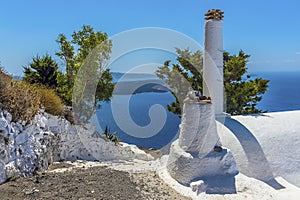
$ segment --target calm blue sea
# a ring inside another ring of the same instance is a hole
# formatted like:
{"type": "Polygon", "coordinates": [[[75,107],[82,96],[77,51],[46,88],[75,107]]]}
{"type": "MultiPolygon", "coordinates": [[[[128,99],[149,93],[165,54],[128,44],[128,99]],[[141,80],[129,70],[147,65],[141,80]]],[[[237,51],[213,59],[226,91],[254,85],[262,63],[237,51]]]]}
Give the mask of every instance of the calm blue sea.
{"type": "MultiPolygon", "coordinates": [[[[180,122],[180,118],[172,113],[167,111],[165,108],[165,112],[167,115],[166,122],[164,126],[158,133],[153,136],[148,138],[143,138],[144,134],[142,131],[140,136],[134,137],[128,134],[121,129],[123,128],[118,126],[118,122],[113,115],[111,108],[111,103],[103,103],[101,109],[97,111],[98,121],[103,131],[105,126],[109,126],[111,131],[112,132],[116,131],[118,136],[121,140],[125,142],[134,144],[145,147],[150,148],[160,149],[170,143],[177,134],[180,122]]],[[[129,105],[130,115],[135,123],[140,126],[147,126],[151,121],[149,114],[149,110],[152,105],[159,104],[166,108],[167,104],[173,101],[174,97],[169,93],[165,92],[166,93],[144,93],[136,94],[132,95],[129,105]]],[[[124,104],[124,106],[129,106],[125,104],[124,104]]],[[[122,119],[126,120],[125,118],[122,119]]],[[[119,114],[122,115],[122,113],[119,114]]]]}
{"type": "MultiPolygon", "coordinates": [[[[268,91],[263,95],[263,99],[257,106],[263,110],[270,112],[283,111],[300,110],[300,72],[260,72],[252,75],[254,78],[259,77],[270,80],[268,91]]],[[[116,131],[118,136],[122,141],[149,148],[161,149],[173,140],[179,130],[180,118],[166,110],[167,118],[165,125],[157,134],[149,138],[135,137],[129,135],[120,128],[114,118],[111,109],[111,103],[101,103],[102,107],[97,112],[99,123],[102,129],[104,130],[105,126],[109,126],[111,131],[112,132],[116,131]]],[[[161,93],[148,92],[150,93],[143,93],[131,95],[129,105],[123,104],[129,108],[130,114],[133,121],[140,126],[147,126],[151,121],[149,115],[149,110],[152,105],[159,104],[165,108],[170,102],[174,101],[174,97],[169,92],[161,93]]],[[[156,78],[154,76],[142,75],[130,75],[126,81],[131,81],[156,78]]],[[[122,75],[117,73],[113,75],[116,82],[122,75]]]]}
{"type": "Polygon", "coordinates": [[[260,77],[270,80],[269,84],[269,88],[263,96],[262,101],[258,105],[262,110],[266,110],[270,112],[285,111],[300,110],[300,71],[296,72],[261,72],[256,74],[260,77]]]}

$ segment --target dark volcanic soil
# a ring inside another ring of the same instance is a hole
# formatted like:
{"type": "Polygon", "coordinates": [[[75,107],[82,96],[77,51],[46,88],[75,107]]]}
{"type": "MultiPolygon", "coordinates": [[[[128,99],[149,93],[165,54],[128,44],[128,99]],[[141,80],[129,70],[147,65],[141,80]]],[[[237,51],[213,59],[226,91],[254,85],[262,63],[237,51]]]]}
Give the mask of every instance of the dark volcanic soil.
{"type": "MultiPolygon", "coordinates": [[[[107,167],[94,167],[86,169],[87,168],[75,169],[60,173],[54,173],[48,172],[27,178],[22,178],[0,185],[0,199],[11,199],[15,200],[20,199],[43,199],[52,200],[63,199],[97,199],[114,200],[112,199],[124,200],[137,199],[135,200],[146,199],[173,199],[189,199],[180,195],[172,189],[157,176],[155,172],[150,172],[138,174],[131,174],[106,168],[107,167]]],[[[68,167],[61,163],[59,166],[52,166],[52,169],[68,167]]]]}

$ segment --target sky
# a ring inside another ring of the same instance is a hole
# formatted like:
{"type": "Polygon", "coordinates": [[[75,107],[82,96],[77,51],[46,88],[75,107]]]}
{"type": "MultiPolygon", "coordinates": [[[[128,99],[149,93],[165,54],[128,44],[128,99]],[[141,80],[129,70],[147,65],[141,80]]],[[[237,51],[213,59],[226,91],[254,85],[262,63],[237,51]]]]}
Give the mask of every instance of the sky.
{"type": "Polygon", "coordinates": [[[58,50],[58,45],[55,41],[60,33],[70,36],[74,30],[79,30],[84,25],[91,25],[95,30],[107,33],[109,37],[113,37],[119,33],[133,29],[148,27],[154,27],[172,30],[185,35],[203,46],[204,26],[204,14],[210,9],[218,8],[224,11],[223,36],[224,50],[236,55],[241,49],[246,53],[251,55],[248,65],[249,72],[264,71],[300,71],[300,22],[299,18],[300,0],[253,0],[249,1],[233,0],[62,0],[0,0],[0,63],[10,74],[22,75],[22,67],[28,65],[34,56],[49,53],[61,66],[61,61],[54,55],[58,50]]]}

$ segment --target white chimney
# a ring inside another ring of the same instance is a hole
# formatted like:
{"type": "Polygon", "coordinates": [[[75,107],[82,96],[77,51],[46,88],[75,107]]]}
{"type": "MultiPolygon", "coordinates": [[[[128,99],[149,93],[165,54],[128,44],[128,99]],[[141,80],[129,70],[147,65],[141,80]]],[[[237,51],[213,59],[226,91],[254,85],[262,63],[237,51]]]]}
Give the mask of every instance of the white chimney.
{"type": "Polygon", "coordinates": [[[204,45],[204,50],[203,73],[203,95],[211,97],[215,110],[215,115],[222,115],[224,112],[224,93],[223,70],[223,45],[222,26],[223,12],[220,10],[210,10],[205,14],[206,18],[205,24],[204,45]]]}
{"type": "MultiPolygon", "coordinates": [[[[234,177],[238,172],[235,160],[230,150],[224,147],[221,147],[218,138],[216,116],[224,118],[223,107],[223,65],[222,30],[222,17],[223,12],[219,10],[211,10],[206,14],[205,33],[204,72],[204,96],[212,96],[212,102],[207,99],[205,100],[195,94],[195,91],[190,91],[184,101],[182,118],[179,138],[173,142],[171,146],[167,164],[167,170],[172,177],[180,183],[187,186],[190,185],[194,191],[198,194],[202,192],[207,192],[211,189],[208,186],[210,180],[216,180],[220,178],[229,182],[234,182],[234,177]]],[[[222,185],[221,190],[229,194],[236,192],[234,187],[225,189],[222,185]]]]}

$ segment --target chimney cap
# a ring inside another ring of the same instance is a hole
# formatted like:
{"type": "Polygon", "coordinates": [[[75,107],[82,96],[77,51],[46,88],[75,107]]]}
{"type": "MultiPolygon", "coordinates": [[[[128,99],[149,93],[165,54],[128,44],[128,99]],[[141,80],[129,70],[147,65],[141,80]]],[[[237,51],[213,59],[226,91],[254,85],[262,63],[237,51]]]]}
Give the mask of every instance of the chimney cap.
{"type": "Polygon", "coordinates": [[[210,19],[217,20],[222,20],[224,16],[223,17],[224,12],[219,9],[211,9],[210,11],[209,9],[205,15],[205,19],[208,20],[212,20],[210,19]]]}

